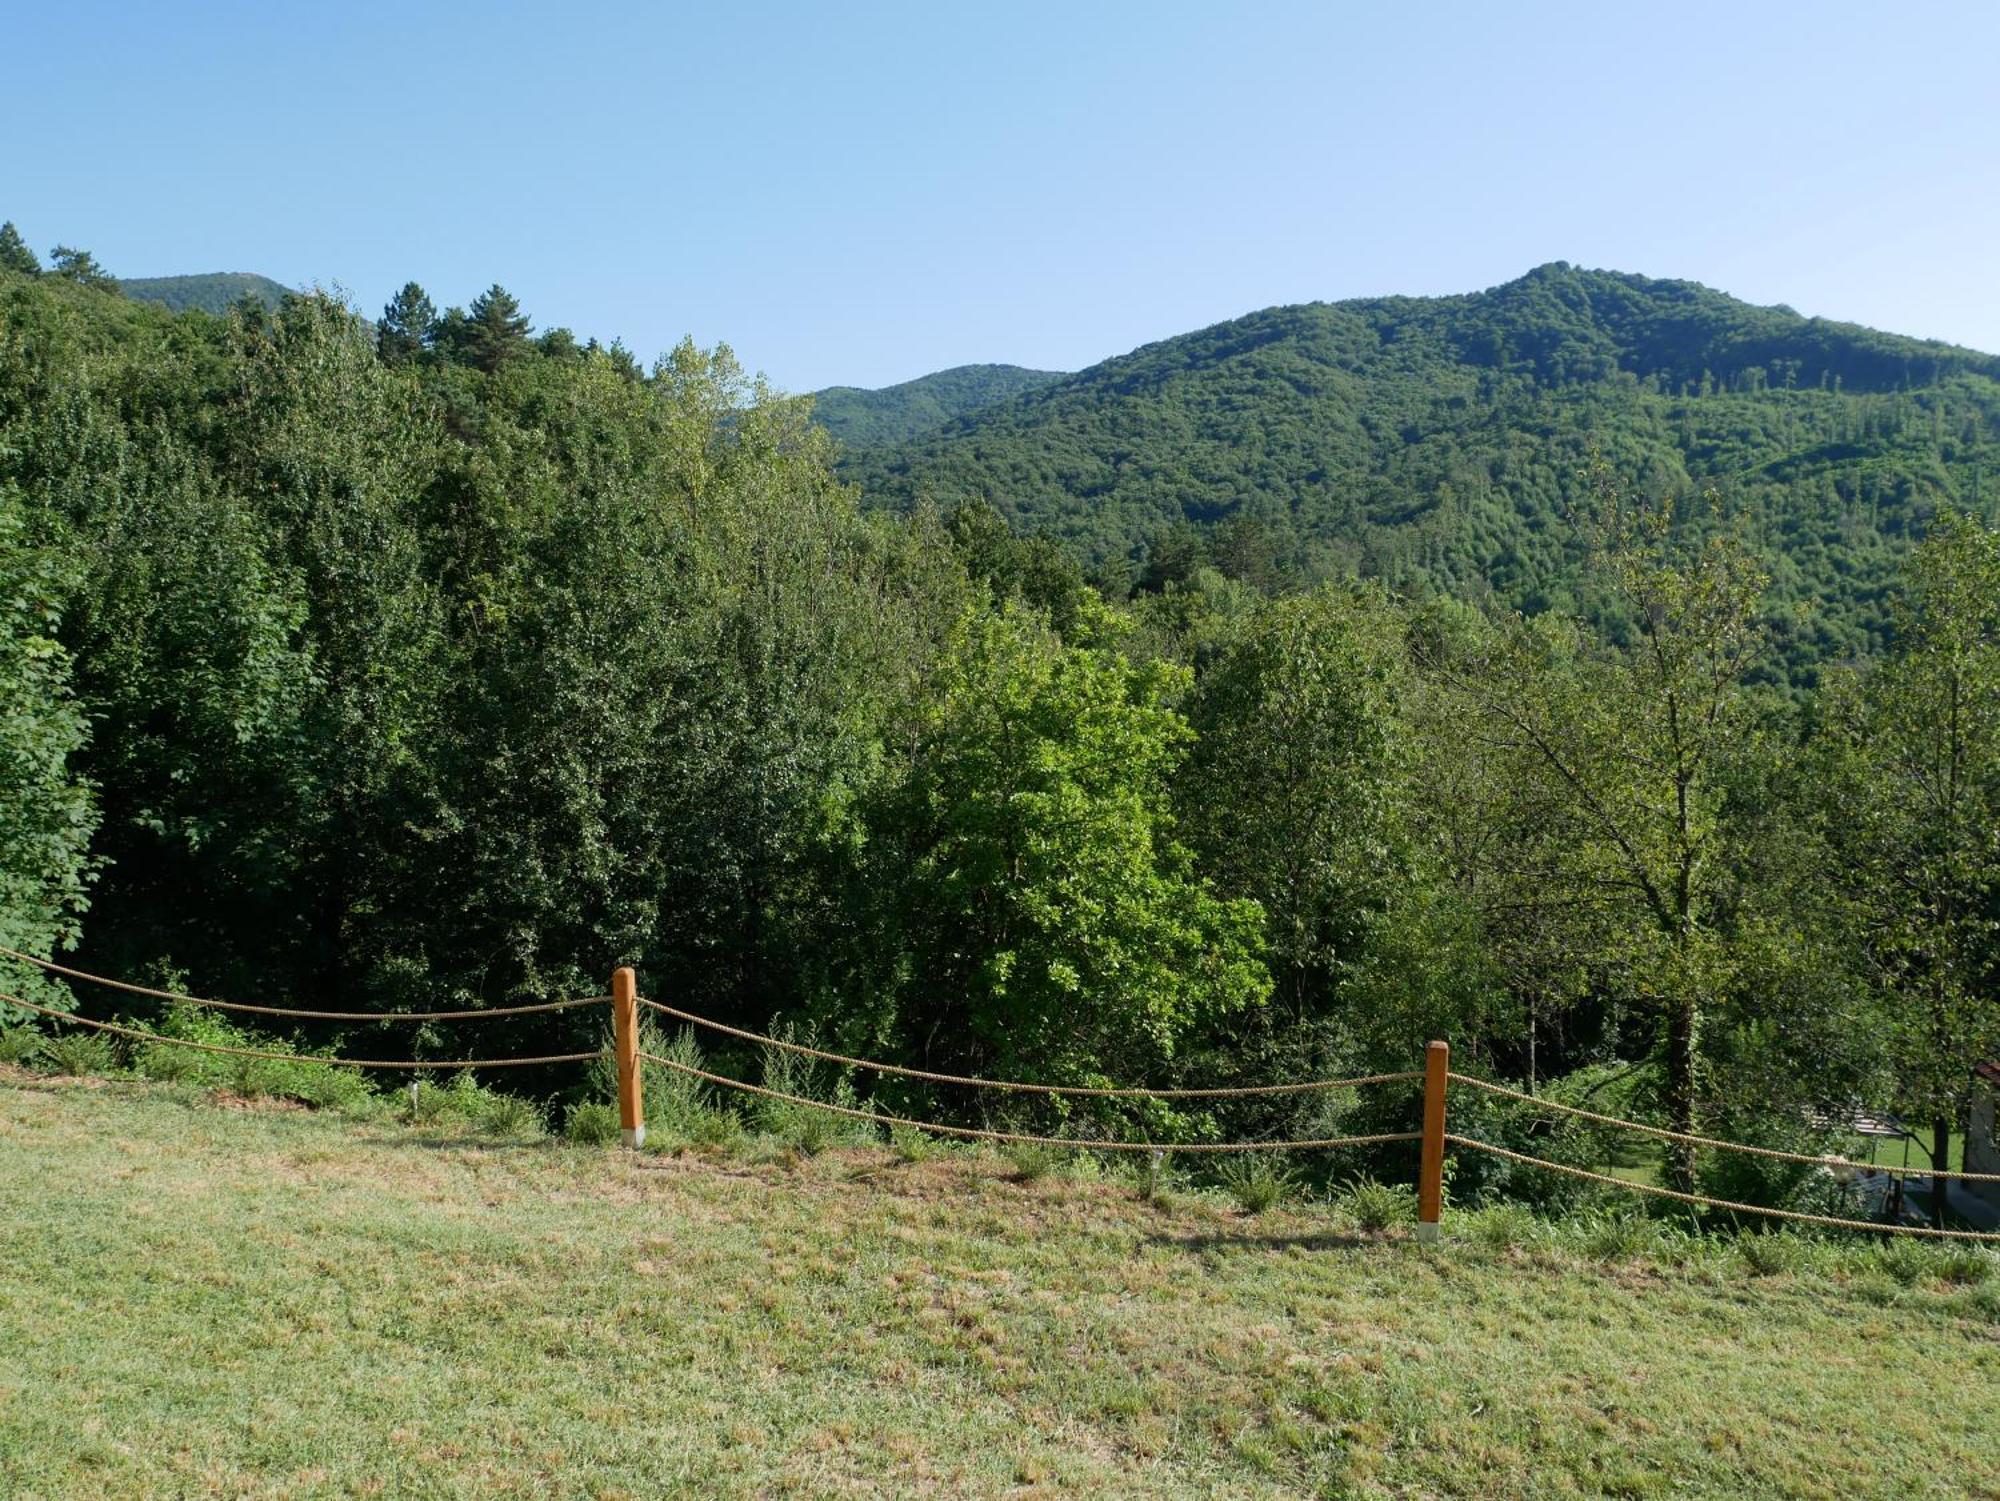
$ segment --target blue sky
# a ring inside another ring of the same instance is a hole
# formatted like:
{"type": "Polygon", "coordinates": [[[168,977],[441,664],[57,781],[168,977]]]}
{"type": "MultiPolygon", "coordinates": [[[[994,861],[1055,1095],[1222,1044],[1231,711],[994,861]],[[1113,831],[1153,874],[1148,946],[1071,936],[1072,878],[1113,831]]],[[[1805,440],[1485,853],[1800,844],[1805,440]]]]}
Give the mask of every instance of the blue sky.
{"type": "Polygon", "coordinates": [[[788,389],[891,382],[957,363],[991,360],[1066,369],[1272,303],[1489,287],[1548,259],[1690,278],[1760,301],[2000,351],[2000,4],[1257,5],[1145,3],[681,6],[662,4],[65,4],[10,7],[0,42],[0,208],[40,250],[67,240],[124,275],[253,269],[290,284],[337,283],[371,315],[408,278],[445,306],[501,280],[537,321],[625,341],[647,359],[683,335],[730,345],[788,389]]]}

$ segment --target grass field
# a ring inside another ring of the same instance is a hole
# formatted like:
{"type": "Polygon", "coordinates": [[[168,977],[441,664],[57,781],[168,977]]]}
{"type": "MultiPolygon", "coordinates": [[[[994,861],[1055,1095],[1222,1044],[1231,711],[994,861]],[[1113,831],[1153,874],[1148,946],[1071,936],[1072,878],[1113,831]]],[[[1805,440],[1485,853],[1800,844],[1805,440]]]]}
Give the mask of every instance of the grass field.
{"type": "Polygon", "coordinates": [[[1245,1215],[1218,1198],[1181,1193],[1153,1203],[1128,1183],[1055,1171],[1028,1181],[999,1157],[953,1153],[910,1162],[887,1150],[632,1155],[542,1141],[509,1142],[271,1105],[247,1108],[189,1086],[56,1079],[0,1070],[0,1493],[8,1497],[593,1497],[805,1495],[2000,1497],[2000,1276],[1989,1257],[1788,1242],[1790,1253],[1670,1236],[1611,1220],[1555,1232],[1508,1211],[1449,1216],[1447,1245],[1433,1253],[1324,1204],[1245,1215]]]}

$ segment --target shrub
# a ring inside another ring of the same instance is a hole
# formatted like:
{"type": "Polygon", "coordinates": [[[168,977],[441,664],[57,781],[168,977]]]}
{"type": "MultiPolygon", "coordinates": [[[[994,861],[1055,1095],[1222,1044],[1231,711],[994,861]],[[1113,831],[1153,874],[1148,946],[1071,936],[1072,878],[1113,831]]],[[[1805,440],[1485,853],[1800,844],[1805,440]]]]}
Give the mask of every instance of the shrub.
{"type": "Polygon", "coordinates": [[[474,1119],[475,1126],[485,1134],[500,1137],[539,1137],[545,1134],[546,1126],[542,1111],[535,1103],[517,1095],[492,1091],[483,1091],[483,1097],[474,1119]]]}
{"type": "MultiPolygon", "coordinates": [[[[879,1139],[875,1125],[790,1100],[758,1099],[755,1109],[759,1126],[796,1150],[810,1156],[835,1145],[872,1145],[879,1139]]],[[[764,1088],[809,1101],[856,1109],[860,1106],[846,1075],[820,1062],[780,1047],[764,1048],[762,1080],[764,1088]]],[[[811,1045],[811,1034],[799,1033],[788,1025],[773,1031],[778,1040],[811,1045]]]]}
{"type": "Polygon", "coordinates": [[[1273,1154],[1257,1153],[1233,1154],[1217,1171],[1217,1180],[1245,1214],[1255,1215],[1268,1211],[1293,1194],[1297,1184],[1296,1173],[1273,1154]]]}
{"type": "Polygon", "coordinates": [[[1475,1241],[1492,1249],[1501,1250],[1523,1246],[1533,1241],[1539,1232],[1540,1222],[1526,1206],[1514,1203],[1501,1203],[1466,1215],[1463,1219],[1475,1241]]]}
{"type": "Polygon", "coordinates": [[[1006,1144],[1002,1151],[1002,1157],[1009,1165],[1016,1180],[1022,1183],[1033,1183],[1052,1174],[1062,1165],[1065,1155],[1062,1149],[1040,1143],[1023,1142],[1006,1144]]]}
{"type": "Polygon", "coordinates": [[[1386,1185],[1371,1177],[1363,1176],[1349,1180],[1338,1196],[1339,1205],[1361,1230],[1369,1232],[1380,1232],[1414,1218],[1414,1196],[1408,1187],[1386,1185]]]}
{"type": "Polygon", "coordinates": [[[945,1155],[950,1151],[949,1144],[930,1133],[906,1126],[890,1126],[889,1131],[889,1145],[899,1159],[907,1163],[922,1163],[945,1155]]]}
{"type": "Polygon", "coordinates": [[[116,1068],[116,1053],[110,1038],[102,1033],[86,1032],[61,1035],[48,1038],[40,1050],[40,1056],[56,1073],[71,1077],[108,1074],[116,1068]]]}
{"type": "Polygon", "coordinates": [[[616,1143],[621,1138],[621,1119],[616,1105],[600,1101],[584,1101],[570,1107],[565,1122],[565,1134],[568,1140],[579,1145],[602,1146],[616,1143]]]}
{"type": "Polygon", "coordinates": [[[29,1026],[18,1026],[0,1029],[0,1064],[25,1065],[35,1060],[42,1052],[45,1040],[41,1033],[29,1026]]]}
{"type": "Polygon", "coordinates": [[[1577,1245],[1586,1255],[1604,1261],[1630,1259],[1658,1252],[1662,1244],[1661,1227],[1654,1221],[1629,1209],[1578,1214],[1566,1228],[1573,1231],[1577,1245]]]}

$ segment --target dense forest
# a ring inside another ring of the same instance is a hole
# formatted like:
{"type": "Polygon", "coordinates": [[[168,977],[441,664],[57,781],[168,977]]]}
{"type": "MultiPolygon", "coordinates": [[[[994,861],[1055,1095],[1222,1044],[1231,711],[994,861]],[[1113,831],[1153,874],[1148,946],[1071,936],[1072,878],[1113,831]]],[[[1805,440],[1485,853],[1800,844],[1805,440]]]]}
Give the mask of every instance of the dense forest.
{"type": "MultiPolygon", "coordinates": [[[[908,505],[866,507],[810,407],[743,376],[728,351],[684,344],[654,364],[531,322],[503,287],[442,312],[412,283],[372,321],[320,294],[183,314],[128,299],[84,251],[39,259],[7,226],[0,239],[0,943],[206,994],[406,1011],[595,993],[618,962],[663,1000],[934,1069],[1060,1082],[1238,1083],[1411,1065],[1426,1037],[1448,1036],[1471,1066],[1665,1122],[1811,1150],[1843,1138],[1820,1112],[1866,1105],[1951,1130],[2000,1032],[2000,537],[1973,512],[1997,385],[1984,357],[1765,314],[1746,321],[1710,293],[1552,269],[1483,299],[1288,310],[1025,393],[860,469],[908,505]],[[1178,541],[1151,528],[1189,515],[1260,520],[1178,541]],[[1053,541],[1145,565],[1123,583],[1053,541]],[[1822,666],[1778,692],[1801,638],[1822,666]],[[1785,613],[1826,586],[1822,618],[1785,613]]],[[[1071,1129],[1305,1134],[1406,1106],[1287,1096],[1212,1111],[1078,1112],[1071,1129]]],[[[1783,1163],[1674,1163],[1670,1175],[1779,1203],[1834,1191],[1783,1163]]],[[[474,1047],[595,1042],[573,1012],[488,1023],[474,1047]]],[[[1567,1188],[1468,1162],[1454,1192],[1556,1195],[1567,1188]]],[[[967,1119],[975,1102],[857,1078],[886,1103],[967,1119]]],[[[340,1041],[436,1057],[466,1038],[385,1029],[340,1041]]],[[[8,963],[7,991],[68,1006],[62,987],[8,963]]],[[[1594,1162],[1592,1144],[1561,1132],[1536,1148],[1594,1162]]],[[[1495,1111],[1494,1140],[1537,1129],[1495,1111]]]]}
{"type": "Polygon", "coordinates": [[[935,430],[953,420],[1064,378],[1061,374],[1005,365],[972,365],[945,370],[896,385],[872,390],[845,386],[827,388],[814,393],[813,420],[844,444],[854,449],[901,441],[935,430]]]}
{"type": "Polygon", "coordinates": [[[1143,348],[901,440],[849,433],[840,469],[875,502],[991,503],[1019,529],[1054,538],[1117,586],[1180,579],[1205,562],[1261,588],[1362,575],[1407,595],[1438,594],[1526,610],[1581,611],[1615,634],[1630,634],[1613,601],[1597,597],[1574,520],[1589,494],[1579,476],[1597,452],[1638,496],[1654,501],[1712,490],[1772,575],[1768,615],[1783,637],[1767,673],[1810,684],[1820,664],[1881,649],[1891,628],[1890,596],[1903,553],[1941,506],[1990,515],[2000,454],[2000,358],[1743,303],[1700,286],[1551,264],[1489,292],[1442,298],[1391,298],[1276,308],[1143,348]]]}

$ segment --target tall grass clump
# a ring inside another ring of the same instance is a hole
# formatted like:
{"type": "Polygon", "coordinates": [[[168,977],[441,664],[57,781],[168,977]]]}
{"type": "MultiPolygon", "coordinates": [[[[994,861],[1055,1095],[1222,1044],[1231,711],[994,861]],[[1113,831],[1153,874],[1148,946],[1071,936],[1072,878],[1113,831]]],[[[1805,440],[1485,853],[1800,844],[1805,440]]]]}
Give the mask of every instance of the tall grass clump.
{"type": "Polygon", "coordinates": [[[1262,1152],[1235,1154],[1226,1159],[1217,1170],[1217,1180],[1243,1213],[1250,1215],[1262,1214],[1282,1203],[1296,1192],[1299,1180],[1294,1170],[1274,1155],[1262,1152]]]}
{"type": "MultiPolygon", "coordinates": [[[[867,1122],[816,1108],[812,1104],[758,1097],[754,1112],[760,1128],[803,1155],[814,1155],[835,1146],[878,1144],[878,1129],[867,1122]]],[[[782,1047],[766,1046],[763,1050],[761,1083],[766,1089],[804,1101],[828,1104],[852,1110],[862,1108],[845,1071],[782,1047]]],[[[781,1042],[815,1047],[812,1035],[787,1023],[773,1030],[773,1036],[781,1042]]]]}

